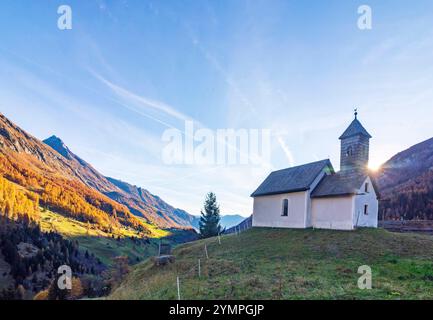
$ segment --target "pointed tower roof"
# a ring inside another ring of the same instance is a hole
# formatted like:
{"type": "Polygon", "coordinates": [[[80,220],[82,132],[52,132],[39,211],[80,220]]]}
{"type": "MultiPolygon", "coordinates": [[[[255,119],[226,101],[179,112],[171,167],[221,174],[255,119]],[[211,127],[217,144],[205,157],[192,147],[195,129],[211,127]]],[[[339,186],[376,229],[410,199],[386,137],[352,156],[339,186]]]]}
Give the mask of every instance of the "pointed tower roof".
{"type": "Polygon", "coordinates": [[[356,109],[355,110],[355,118],[349,126],[340,137],[339,140],[343,139],[358,135],[362,135],[368,137],[368,138],[372,138],[372,137],[362,125],[357,118],[358,113],[356,109]]]}

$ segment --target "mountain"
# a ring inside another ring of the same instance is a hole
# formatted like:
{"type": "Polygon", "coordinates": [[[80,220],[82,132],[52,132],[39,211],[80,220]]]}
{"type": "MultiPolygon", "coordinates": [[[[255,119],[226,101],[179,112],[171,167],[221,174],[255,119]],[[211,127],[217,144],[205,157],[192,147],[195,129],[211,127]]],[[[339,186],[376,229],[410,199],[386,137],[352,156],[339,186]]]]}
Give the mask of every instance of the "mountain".
{"type": "Polygon", "coordinates": [[[87,221],[102,229],[109,230],[116,228],[134,228],[146,232],[147,228],[145,224],[130,213],[129,209],[97,191],[86,183],[90,179],[96,180],[96,173],[89,169],[83,170],[83,166],[76,161],[63,156],[42,142],[30,135],[10,121],[4,115],[0,114],[0,172],[3,196],[0,200],[0,212],[10,218],[24,217],[33,220],[38,220],[39,211],[37,207],[42,206],[78,220],[87,221]]]}
{"type": "Polygon", "coordinates": [[[71,152],[61,139],[53,135],[49,138],[42,141],[49,146],[73,164],[74,172],[75,176],[85,184],[103,193],[107,193],[113,191],[113,188],[117,190],[105,177],[96,170],[89,164],[71,152]]]}
{"type": "MultiPolygon", "coordinates": [[[[221,217],[220,224],[224,230],[224,228],[231,228],[237,225],[242,222],[245,218],[239,215],[222,215],[221,217]]],[[[191,225],[196,229],[198,230],[199,228],[200,216],[193,216],[189,215],[192,217],[190,221],[191,221],[191,225]]]]}
{"type": "Polygon", "coordinates": [[[397,154],[384,164],[376,177],[381,195],[381,203],[380,216],[383,215],[385,219],[397,219],[401,218],[408,219],[433,219],[433,138],[411,147],[397,154]]]}
{"type": "Polygon", "coordinates": [[[8,290],[0,292],[0,298],[23,296],[23,287],[27,297],[30,297],[53,282],[59,265],[68,264],[76,276],[93,278],[86,288],[92,291],[93,285],[97,282],[99,288],[107,287],[100,273],[115,262],[114,258],[121,256],[132,264],[157,253],[161,237],[168,244],[174,245],[178,243],[192,240],[198,237],[192,229],[173,229],[181,226],[163,213],[158,213],[158,208],[172,211],[173,216],[188,218],[187,212],[169,207],[161,200],[138,188],[140,195],[159,202],[157,208],[126,192],[101,174],[89,164],[74,154],[59,138],[54,136],[43,142],[30,135],[0,113],[0,268],[3,272],[9,272],[11,277],[0,276],[0,288],[8,290]],[[163,230],[154,222],[159,222],[171,230],[163,230]],[[144,219],[132,213],[133,209],[143,214],[144,219]],[[122,201],[116,202],[114,195],[122,201]],[[36,256],[28,257],[33,252],[36,256]]]}
{"type": "Polygon", "coordinates": [[[426,235],[393,233],[382,229],[363,229],[347,232],[331,230],[302,230],[267,228],[254,228],[236,235],[227,235],[191,242],[174,249],[173,253],[176,258],[175,264],[162,268],[155,268],[151,259],[137,265],[107,299],[139,299],[150,300],[154,299],[177,300],[176,279],[180,279],[180,297],[185,300],[278,300],[297,299],[328,300],[381,299],[427,299],[433,294],[431,283],[432,274],[431,267],[433,256],[433,237],[426,235]],[[378,275],[373,282],[373,290],[360,290],[357,285],[359,277],[358,268],[367,262],[371,262],[373,273],[378,275]],[[201,259],[201,276],[198,275],[198,259],[201,259]],[[206,245],[207,251],[203,250],[206,245]]]}
{"type": "Polygon", "coordinates": [[[220,223],[223,228],[227,228],[227,229],[237,225],[242,222],[246,218],[239,215],[222,215],[221,218],[220,223]]]}
{"type": "Polygon", "coordinates": [[[45,289],[56,278],[58,266],[66,264],[72,268],[74,276],[98,278],[104,269],[111,264],[115,256],[126,256],[131,264],[157,252],[159,237],[167,236],[171,233],[160,229],[133,215],[127,207],[113,200],[96,189],[103,189],[108,181],[100,180],[100,176],[94,169],[75,158],[64,148],[61,154],[21,129],[0,113],[0,263],[3,275],[6,269],[11,277],[5,281],[5,277],[0,277],[0,286],[7,291],[0,291],[0,298],[29,298],[41,289],[45,289]]]}
{"type": "Polygon", "coordinates": [[[244,219],[239,223],[227,229],[226,229],[224,233],[227,234],[242,232],[252,228],[252,215],[246,218],[242,218],[244,219]]]}
{"type": "MultiPolygon", "coordinates": [[[[169,222],[168,227],[180,226],[181,227],[193,227],[197,218],[183,210],[173,207],[157,196],[144,189],[113,178],[108,177],[106,179],[116,186],[128,195],[134,202],[136,206],[131,206],[131,211],[139,215],[141,214],[140,208],[144,210],[151,210],[153,214],[169,222]]],[[[119,197],[119,194],[107,194],[117,201],[129,206],[129,202],[119,197]]],[[[150,219],[154,219],[152,216],[150,219]]]]}
{"type": "Polygon", "coordinates": [[[155,195],[144,189],[113,178],[105,177],[90,165],[72,152],[60,138],[53,136],[43,141],[43,142],[74,164],[75,174],[77,178],[90,187],[95,189],[117,202],[126,206],[135,215],[143,218],[147,221],[156,225],[161,228],[191,228],[194,217],[183,210],[174,208],[155,195]]]}

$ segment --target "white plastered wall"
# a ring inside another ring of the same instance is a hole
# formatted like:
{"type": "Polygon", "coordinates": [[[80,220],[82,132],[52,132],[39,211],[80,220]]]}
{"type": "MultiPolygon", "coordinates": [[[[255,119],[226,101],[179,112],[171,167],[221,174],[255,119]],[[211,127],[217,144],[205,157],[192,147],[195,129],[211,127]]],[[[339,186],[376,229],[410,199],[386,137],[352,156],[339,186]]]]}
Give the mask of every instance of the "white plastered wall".
{"type": "Polygon", "coordinates": [[[355,206],[354,225],[360,227],[370,227],[377,228],[378,224],[378,214],[379,206],[376,192],[375,191],[371,180],[369,176],[358,191],[355,200],[355,206]],[[368,213],[366,216],[364,213],[364,206],[368,205],[368,213]],[[365,183],[368,183],[369,186],[367,194],[365,191],[365,183]]]}
{"type": "Polygon", "coordinates": [[[307,199],[308,191],[303,192],[298,192],[283,194],[254,197],[253,218],[253,227],[269,227],[292,228],[305,228],[308,197],[307,199]],[[283,199],[289,199],[289,205],[288,216],[282,216],[283,199]]]}
{"type": "Polygon", "coordinates": [[[321,181],[326,174],[325,169],[316,177],[316,178],[313,182],[310,187],[310,190],[307,191],[306,206],[307,209],[305,225],[307,227],[311,227],[313,226],[312,217],[312,203],[311,194],[312,192],[317,186],[321,181]]]}
{"type": "Polygon", "coordinates": [[[312,198],[312,223],[314,228],[345,230],[351,230],[354,228],[353,221],[355,201],[355,196],[343,196],[339,197],[312,198]]]}

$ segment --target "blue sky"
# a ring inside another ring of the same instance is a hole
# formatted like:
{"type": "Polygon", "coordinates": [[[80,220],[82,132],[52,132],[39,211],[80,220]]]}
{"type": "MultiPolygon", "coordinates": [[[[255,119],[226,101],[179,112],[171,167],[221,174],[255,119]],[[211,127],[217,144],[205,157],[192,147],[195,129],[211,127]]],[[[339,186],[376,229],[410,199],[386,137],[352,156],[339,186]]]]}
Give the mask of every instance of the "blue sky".
{"type": "Polygon", "coordinates": [[[433,136],[431,128],[433,112],[433,1],[279,1],[275,0],[107,1],[60,1],[2,0],[0,7],[0,111],[40,140],[54,134],[62,138],[71,150],[92,164],[103,173],[146,188],[173,205],[198,215],[207,190],[216,192],[223,213],[249,215],[252,210],[251,193],[270,171],[330,157],[337,170],[339,165],[339,136],[353,119],[353,107],[358,107],[360,120],[373,136],[371,143],[371,166],[377,166],[399,151],[433,136]],[[160,159],[164,143],[161,138],[166,127],[184,128],[184,119],[191,119],[209,129],[270,129],[272,134],[270,166],[223,166],[167,165],[160,159]],[[60,31],[57,27],[57,8],[63,4],[71,5],[73,15],[73,30],[60,31]],[[358,30],[358,7],[364,4],[372,6],[373,30],[358,30]]]}

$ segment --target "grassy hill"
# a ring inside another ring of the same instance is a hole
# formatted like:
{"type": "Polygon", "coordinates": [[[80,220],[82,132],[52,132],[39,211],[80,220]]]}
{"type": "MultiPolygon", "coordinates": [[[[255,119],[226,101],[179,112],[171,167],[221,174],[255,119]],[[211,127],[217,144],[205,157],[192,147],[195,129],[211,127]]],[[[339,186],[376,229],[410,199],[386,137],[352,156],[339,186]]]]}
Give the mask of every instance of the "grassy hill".
{"type": "Polygon", "coordinates": [[[112,299],[177,299],[176,277],[179,276],[182,299],[429,299],[433,298],[433,237],[426,235],[393,233],[380,229],[364,229],[348,232],[324,230],[305,230],[271,229],[260,228],[247,231],[238,235],[228,235],[221,238],[221,245],[215,237],[182,245],[175,249],[176,263],[163,267],[155,267],[149,260],[135,266],[124,282],[107,298],[112,299]],[[372,290],[360,290],[357,286],[357,281],[360,275],[357,271],[360,265],[368,265],[373,269],[372,290]],[[201,278],[198,277],[198,258],[202,261],[201,278]],[[206,259],[204,248],[207,244],[209,259],[206,259]]]}
{"type": "Polygon", "coordinates": [[[131,261],[142,260],[157,253],[158,249],[159,238],[170,236],[170,232],[159,229],[153,225],[144,222],[149,233],[148,243],[144,243],[141,239],[139,244],[131,240],[130,237],[136,237],[140,238],[141,234],[134,229],[125,227],[116,229],[113,233],[108,233],[93,226],[64,216],[48,210],[41,210],[40,217],[41,215],[40,223],[42,231],[53,231],[70,240],[78,240],[81,248],[85,249],[94,254],[106,265],[111,265],[113,257],[120,256],[128,256],[131,261]]]}

